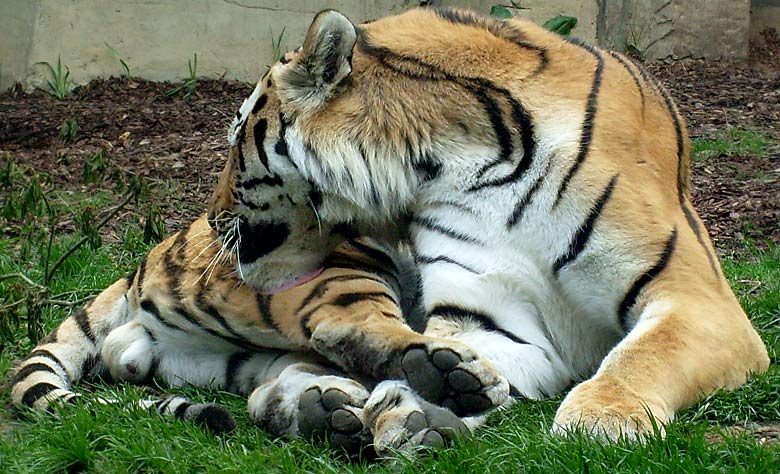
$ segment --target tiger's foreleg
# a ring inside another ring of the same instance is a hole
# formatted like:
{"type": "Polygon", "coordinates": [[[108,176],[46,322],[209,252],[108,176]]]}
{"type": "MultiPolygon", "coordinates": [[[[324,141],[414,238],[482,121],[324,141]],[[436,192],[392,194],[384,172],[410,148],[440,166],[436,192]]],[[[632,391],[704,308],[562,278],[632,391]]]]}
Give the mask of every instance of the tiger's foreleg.
{"type": "Polygon", "coordinates": [[[14,404],[40,410],[48,410],[54,401],[69,401],[78,395],[73,385],[83,378],[100,372],[104,366],[100,357],[100,349],[106,335],[114,328],[124,323],[128,317],[128,306],[126,295],[129,283],[129,279],[121,279],[99,294],[94,301],[73,315],[68,317],[21,362],[12,380],[11,396],[14,404]]]}
{"type": "MultiPolygon", "coordinates": [[[[404,379],[429,402],[447,406],[460,416],[478,415],[505,402],[510,388],[505,379],[487,362],[466,345],[458,341],[417,333],[406,324],[399,308],[398,299],[391,288],[378,280],[365,278],[349,292],[323,290],[321,298],[313,308],[302,307],[299,329],[313,349],[349,373],[374,380],[404,379]]],[[[323,278],[337,279],[339,275],[324,274],[323,278]]]]}
{"type": "Polygon", "coordinates": [[[680,280],[685,271],[678,267],[680,261],[672,261],[669,267],[644,290],[644,300],[630,332],[607,356],[594,376],[574,388],[564,400],[555,417],[554,432],[564,433],[572,429],[581,429],[609,439],[616,439],[622,435],[631,438],[653,431],[653,424],[663,431],[663,424],[672,420],[676,412],[697,402],[718,389],[731,389],[745,383],[750,373],[760,373],[767,369],[769,361],[765,347],[725,282],[709,288],[702,284],[700,275],[691,275],[680,280]]]}

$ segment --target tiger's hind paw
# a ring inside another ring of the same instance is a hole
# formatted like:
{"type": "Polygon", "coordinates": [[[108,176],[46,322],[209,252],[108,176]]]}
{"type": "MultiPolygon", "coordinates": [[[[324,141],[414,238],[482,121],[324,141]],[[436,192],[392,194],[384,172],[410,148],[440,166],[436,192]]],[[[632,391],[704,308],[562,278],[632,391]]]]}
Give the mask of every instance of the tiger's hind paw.
{"type": "Polygon", "coordinates": [[[137,384],[145,384],[152,373],[156,358],[155,342],[148,330],[140,323],[135,320],[113,329],[105,339],[101,352],[101,356],[114,380],[131,382],[137,384]]]}
{"type": "Polygon", "coordinates": [[[469,348],[453,341],[439,341],[425,346],[411,346],[402,356],[401,365],[406,379],[410,387],[429,402],[446,407],[459,416],[471,416],[481,414],[504,403],[509,395],[509,383],[488,363],[480,358],[469,348]]]}
{"type": "Polygon", "coordinates": [[[371,427],[375,449],[378,455],[386,456],[395,451],[412,454],[422,448],[440,448],[449,445],[455,437],[470,434],[467,426],[450,410],[432,404],[424,400],[402,381],[388,381],[378,384],[365,406],[366,421],[371,427]]]}
{"type": "Polygon", "coordinates": [[[359,453],[364,447],[369,445],[371,440],[369,431],[365,425],[363,417],[363,407],[368,397],[368,393],[362,386],[351,380],[335,376],[322,376],[312,386],[303,392],[299,400],[297,417],[299,434],[305,438],[317,441],[327,440],[332,447],[339,447],[350,453],[359,453]]]}

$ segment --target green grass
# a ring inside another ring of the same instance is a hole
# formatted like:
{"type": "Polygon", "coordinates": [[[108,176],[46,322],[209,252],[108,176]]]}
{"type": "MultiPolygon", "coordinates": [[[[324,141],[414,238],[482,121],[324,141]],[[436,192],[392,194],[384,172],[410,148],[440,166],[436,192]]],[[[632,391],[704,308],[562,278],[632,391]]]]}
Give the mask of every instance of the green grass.
{"type": "Polygon", "coordinates": [[[693,158],[698,160],[727,155],[754,155],[760,157],[766,157],[773,153],[780,151],[780,142],[759,131],[731,128],[719,131],[714,137],[693,139],[692,152],[693,158]]]}
{"type": "MultiPolygon", "coordinates": [[[[763,251],[749,247],[726,258],[723,266],[739,298],[768,345],[773,364],[768,373],[755,378],[737,391],[719,393],[680,414],[677,421],[667,427],[667,438],[649,437],[644,444],[602,444],[585,437],[557,438],[548,434],[559,400],[521,403],[495,416],[474,438],[458,441],[454,447],[415,459],[400,459],[390,464],[350,462],[322,445],[277,440],[253,426],[246,412],[244,399],[225,393],[187,388],[175,390],[195,401],[220,403],[228,407],[240,423],[236,432],[218,438],[190,423],[173,420],[143,411],[127,411],[122,408],[145,395],[141,389],[128,386],[98,386],[95,391],[104,397],[121,400],[119,404],[102,406],[87,403],[91,395],[87,392],[84,405],[68,406],[53,416],[30,413],[20,417],[0,413],[0,473],[99,472],[103,473],[318,472],[398,472],[402,473],[443,472],[485,473],[634,472],[660,473],[719,472],[780,472],[780,446],[760,446],[751,436],[722,431],[729,426],[748,423],[767,424],[780,420],[780,368],[776,367],[780,347],[780,247],[775,246],[763,251]],[[713,433],[722,433],[723,442],[708,442],[713,433]]],[[[52,282],[52,293],[72,292],[72,300],[100,291],[134,267],[152,245],[143,243],[143,227],[133,222],[117,234],[121,240],[94,250],[82,246],[58,271],[52,282]]],[[[40,257],[46,240],[30,244],[30,258],[20,259],[18,253],[23,235],[0,239],[0,274],[22,271],[38,282],[43,272],[40,257]]],[[[112,204],[110,194],[61,192],[48,195],[57,209],[77,214],[89,206],[99,209],[112,204]]],[[[27,353],[34,345],[21,326],[11,340],[1,341],[0,373],[6,382],[12,364],[27,353]]],[[[49,331],[70,312],[65,308],[55,306],[47,308],[41,316],[43,329],[49,331]]],[[[75,234],[58,236],[49,259],[54,260],[80,237],[75,234]]],[[[8,408],[10,401],[7,387],[0,392],[0,405],[8,408]]],[[[11,282],[0,282],[1,307],[11,282]]],[[[37,216],[31,222],[45,226],[46,217],[37,216]]]]}
{"type": "MultiPolygon", "coordinates": [[[[245,400],[234,395],[187,388],[178,391],[197,401],[215,401],[228,406],[240,422],[237,432],[218,438],[191,424],[162,418],[150,412],[122,410],[122,406],[144,396],[142,390],[134,387],[98,387],[98,393],[124,401],[118,405],[66,407],[55,416],[36,414],[12,423],[10,431],[0,435],[0,472],[103,472],[108,473],[157,472],[166,473],[209,472],[529,472],[709,472],[767,472],[780,470],[780,447],[761,447],[751,437],[724,433],[722,443],[707,442],[707,435],[734,424],[780,421],[780,371],[774,364],[768,373],[755,378],[740,390],[715,395],[679,415],[678,421],[668,427],[666,440],[651,436],[644,445],[622,443],[606,445],[579,436],[566,440],[547,435],[559,400],[523,403],[493,416],[488,426],[472,439],[459,441],[456,446],[415,460],[401,459],[391,464],[351,463],[322,446],[276,440],[253,426],[245,412],[245,400]]],[[[733,285],[769,347],[773,363],[777,362],[780,338],[780,247],[767,251],[747,250],[736,260],[726,260],[724,267],[733,285]]],[[[96,252],[82,247],[54,281],[54,291],[76,290],[90,292],[106,286],[124,274],[150,247],[140,242],[140,228],[130,228],[123,243],[105,246],[96,252]]],[[[14,360],[31,348],[24,336],[0,353],[0,369],[6,372],[14,360]]],[[[0,243],[0,274],[18,270],[23,266],[13,257],[9,243],[0,243]]],[[[47,330],[68,313],[56,307],[47,314],[47,330]]],[[[7,389],[0,402],[8,404],[7,389]]]]}

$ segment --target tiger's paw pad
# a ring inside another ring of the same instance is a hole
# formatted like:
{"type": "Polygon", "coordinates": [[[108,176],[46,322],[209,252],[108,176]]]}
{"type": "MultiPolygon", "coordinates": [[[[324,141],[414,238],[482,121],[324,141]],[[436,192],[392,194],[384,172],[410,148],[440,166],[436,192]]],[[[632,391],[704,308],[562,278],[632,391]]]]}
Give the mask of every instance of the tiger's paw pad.
{"type": "Polygon", "coordinates": [[[388,381],[382,383],[375,389],[365,407],[366,421],[372,428],[374,447],[378,455],[386,456],[394,452],[413,453],[423,448],[440,448],[448,446],[456,437],[468,435],[469,431],[465,424],[450,410],[431,404],[412,391],[405,383],[398,381],[388,381]]]}
{"type": "Polygon", "coordinates": [[[332,447],[339,447],[350,453],[359,453],[362,448],[370,444],[371,439],[369,431],[363,420],[363,407],[368,397],[368,392],[361,386],[353,381],[336,377],[322,377],[328,379],[332,378],[331,383],[319,383],[304,391],[299,400],[298,409],[298,429],[301,436],[305,438],[317,441],[327,440],[332,447]]]}
{"type": "Polygon", "coordinates": [[[509,383],[488,364],[479,358],[467,347],[458,345],[445,346],[441,344],[436,344],[429,347],[413,346],[402,355],[401,365],[409,386],[429,402],[446,407],[459,416],[471,416],[479,414],[498,406],[505,402],[509,395],[509,383]]]}

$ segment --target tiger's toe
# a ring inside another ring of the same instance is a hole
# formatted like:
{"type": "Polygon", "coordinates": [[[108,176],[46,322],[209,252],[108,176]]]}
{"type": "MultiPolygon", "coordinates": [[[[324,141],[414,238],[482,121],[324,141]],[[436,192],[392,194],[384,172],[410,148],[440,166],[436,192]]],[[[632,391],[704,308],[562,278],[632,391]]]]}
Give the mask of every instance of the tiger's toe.
{"type": "Polygon", "coordinates": [[[436,343],[426,347],[414,346],[408,349],[402,356],[401,365],[408,385],[425,399],[433,403],[447,407],[460,416],[470,416],[480,414],[503,403],[509,396],[509,387],[507,381],[501,376],[487,363],[479,358],[467,347],[454,344],[436,343]]]}
{"type": "Polygon", "coordinates": [[[376,453],[381,456],[387,456],[395,452],[414,453],[423,448],[441,448],[450,444],[456,437],[468,435],[470,431],[460,418],[451,411],[426,401],[402,381],[388,381],[380,384],[375,389],[365,407],[366,421],[371,427],[376,453]]]}
{"type": "Polygon", "coordinates": [[[314,441],[327,441],[333,447],[341,448],[350,453],[357,453],[370,443],[370,434],[363,421],[363,407],[368,397],[368,393],[361,386],[359,390],[354,387],[340,387],[329,384],[316,384],[303,392],[299,400],[298,409],[298,429],[301,436],[314,441]]]}

